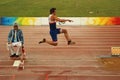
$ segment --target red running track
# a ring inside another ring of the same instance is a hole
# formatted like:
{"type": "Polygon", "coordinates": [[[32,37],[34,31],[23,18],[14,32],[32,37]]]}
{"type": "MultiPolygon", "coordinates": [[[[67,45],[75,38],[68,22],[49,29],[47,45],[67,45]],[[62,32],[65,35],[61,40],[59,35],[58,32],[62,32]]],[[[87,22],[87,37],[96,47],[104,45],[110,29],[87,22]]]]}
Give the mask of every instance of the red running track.
{"type": "Polygon", "coordinates": [[[12,66],[14,60],[10,60],[8,50],[7,52],[6,45],[8,33],[11,28],[12,27],[4,26],[0,26],[0,80],[119,80],[120,78],[120,68],[119,70],[120,64],[120,58],[115,57],[107,58],[100,58],[100,56],[107,56],[111,55],[111,46],[120,46],[120,27],[119,25],[117,26],[72,26],[66,27],[68,26],[61,27],[67,29],[72,39],[77,44],[68,46],[63,34],[58,35],[59,41],[58,39],[59,44],[55,47],[44,43],[39,45],[38,43],[42,38],[46,38],[50,40],[49,30],[48,26],[30,26],[19,27],[23,30],[25,41],[25,47],[27,54],[27,60],[25,60],[25,69],[20,71],[16,68],[12,66]]]}

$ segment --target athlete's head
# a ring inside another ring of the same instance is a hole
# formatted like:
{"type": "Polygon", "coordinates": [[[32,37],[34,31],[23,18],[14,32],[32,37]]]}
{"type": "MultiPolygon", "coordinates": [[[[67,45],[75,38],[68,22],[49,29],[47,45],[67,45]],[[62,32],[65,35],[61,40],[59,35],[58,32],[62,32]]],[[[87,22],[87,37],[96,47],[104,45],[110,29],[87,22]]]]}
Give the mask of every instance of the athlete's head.
{"type": "Polygon", "coordinates": [[[56,9],[57,8],[51,8],[50,10],[50,14],[55,14],[56,12],[55,13],[56,9]]]}

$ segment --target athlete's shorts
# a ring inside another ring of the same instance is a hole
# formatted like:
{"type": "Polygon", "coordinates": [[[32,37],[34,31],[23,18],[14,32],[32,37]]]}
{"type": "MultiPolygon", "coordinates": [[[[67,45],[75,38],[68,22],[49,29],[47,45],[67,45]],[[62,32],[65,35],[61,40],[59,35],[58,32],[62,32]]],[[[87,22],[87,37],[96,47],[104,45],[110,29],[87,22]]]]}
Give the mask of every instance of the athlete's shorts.
{"type": "Polygon", "coordinates": [[[52,39],[52,41],[57,41],[57,34],[60,34],[60,28],[58,28],[54,30],[50,30],[50,34],[52,39]]]}

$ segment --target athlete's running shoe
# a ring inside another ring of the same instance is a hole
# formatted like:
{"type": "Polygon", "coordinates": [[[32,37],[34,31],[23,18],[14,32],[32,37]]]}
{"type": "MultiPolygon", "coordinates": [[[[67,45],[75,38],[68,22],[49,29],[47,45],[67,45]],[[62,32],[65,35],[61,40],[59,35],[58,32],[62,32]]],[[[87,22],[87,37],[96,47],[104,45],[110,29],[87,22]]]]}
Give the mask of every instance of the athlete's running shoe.
{"type": "Polygon", "coordinates": [[[46,39],[44,37],[43,40],[39,42],[39,44],[47,42],[46,41],[46,39]]]}

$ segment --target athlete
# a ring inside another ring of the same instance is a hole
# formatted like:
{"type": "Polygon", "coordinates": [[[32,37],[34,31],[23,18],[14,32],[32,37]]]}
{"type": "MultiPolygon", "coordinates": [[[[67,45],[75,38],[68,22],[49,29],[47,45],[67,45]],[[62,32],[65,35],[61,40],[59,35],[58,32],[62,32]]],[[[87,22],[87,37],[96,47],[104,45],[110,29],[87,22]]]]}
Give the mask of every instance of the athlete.
{"type": "Polygon", "coordinates": [[[72,20],[66,19],[61,19],[57,17],[56,12],[56,8],[51,8],[50,10],[50,14],[48,18],[49,22],[50,29],[50,33],[52,40],[53,41],[49,41],[45,38],[43,38],[43,40],[39,42],[39,44],[43,43],[47,43],[54,46],[57,46],[58,43],[57,40],[58,42],[57,35],[58,34],[64,33],[65,38],[66,38],[68,46],[69,45],[74,44],[76,43],[72,41],[68,34],[67,30],[66,29],[56,28],[56,22],[68,22],[66,21],[71,22],[72,22],[72,20]]]}

